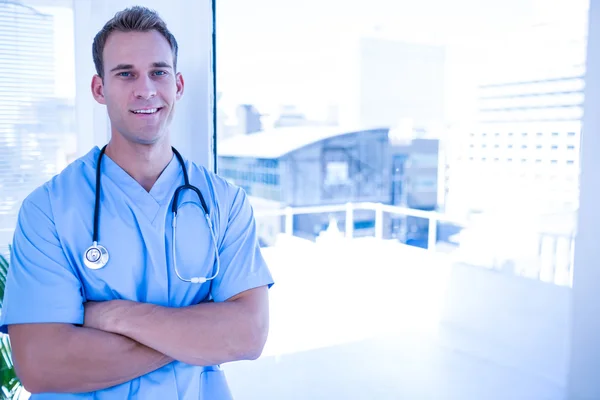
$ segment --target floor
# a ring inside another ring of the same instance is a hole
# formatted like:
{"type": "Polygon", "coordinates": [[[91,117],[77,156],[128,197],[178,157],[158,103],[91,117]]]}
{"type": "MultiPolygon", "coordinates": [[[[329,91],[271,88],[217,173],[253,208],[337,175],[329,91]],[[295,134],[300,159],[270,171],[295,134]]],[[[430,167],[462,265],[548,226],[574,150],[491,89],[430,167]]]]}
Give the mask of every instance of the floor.
{"type": "Polygon", "coordinates": [[[324,251],[295,243],[265,253],[277,284],[271,289],[271,326],[269,340],[262,357],[257,361],[232,363],[224,366],[236,400],[352,399],[465,400],[565,400],[564,387],[568,309],[567,293],[560,288],[471,268],[458,267],[446,258],[374,243],[353,242],[351,247],[341,244],[327,244],[324,251]]]}
{"type": "Polygon", "coordinates": [[[458,352],[429,339],[406,335],[378,338],[280,356],[265,357],[253,362],[242,362],[224,366],[236,400],[299,399],[361,399],[384,400],[400,399],[427,400],[564,400],[564,389],[541,378],[525,374],[513,368],[501,366],[465,353],[458,352]]]}

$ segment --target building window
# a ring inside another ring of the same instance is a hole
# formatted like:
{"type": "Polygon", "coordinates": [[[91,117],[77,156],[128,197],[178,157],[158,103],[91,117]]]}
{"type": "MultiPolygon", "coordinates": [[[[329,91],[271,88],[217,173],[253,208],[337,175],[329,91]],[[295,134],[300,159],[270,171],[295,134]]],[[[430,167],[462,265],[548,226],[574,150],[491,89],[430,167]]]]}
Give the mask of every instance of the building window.
{"type": "Polygon", "coordinates": [[[349,168],[347,162],[342,162],[335,161],[326,163],[325,179],[324,184],[330,186],[344,185],[350,183],[349,176],[349,168]]]}

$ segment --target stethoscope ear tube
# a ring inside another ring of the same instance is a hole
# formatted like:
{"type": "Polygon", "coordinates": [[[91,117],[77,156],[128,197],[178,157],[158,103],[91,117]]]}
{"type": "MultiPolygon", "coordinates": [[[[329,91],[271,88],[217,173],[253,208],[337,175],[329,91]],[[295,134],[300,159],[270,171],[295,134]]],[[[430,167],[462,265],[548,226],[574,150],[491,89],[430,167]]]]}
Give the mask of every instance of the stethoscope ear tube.
{"type": "MultiPolygon", "coordinates": [[[[207,205],[201,191],[196,187],[190,184],[184,160],[178,151],[172,147],[172,150],[177,158],[183,172],[184,180],[184,185],[178,187],[175,191],[172,206],[173,221],[172,222],[173,233],[172,240],[172,251],[173,263],[176,274],[180,280],[191,283],[204,283],[215,278],[219,274],[220,268],[220,263],[216,239],[207,205]],[[176,252],[176,227],[178,202],[180,193],[185,189],[189,189],[195,192],[199,199],[208,225],[215,254],[216,262],[216,271],[212,277],[192,277],[188,279],[181,276],[177,267],[176,252]]],[[[107,265],[110,257],[106,248],[98,243],[100,207],[101,181],[101,162],[107,146],[105,145],[101,150],[98,159],[96,169],[95,196],[93,230],[93,243],[85,252],[83,258],[84,265],[89,268],[95,270],[102,268],[107,265]]]]}

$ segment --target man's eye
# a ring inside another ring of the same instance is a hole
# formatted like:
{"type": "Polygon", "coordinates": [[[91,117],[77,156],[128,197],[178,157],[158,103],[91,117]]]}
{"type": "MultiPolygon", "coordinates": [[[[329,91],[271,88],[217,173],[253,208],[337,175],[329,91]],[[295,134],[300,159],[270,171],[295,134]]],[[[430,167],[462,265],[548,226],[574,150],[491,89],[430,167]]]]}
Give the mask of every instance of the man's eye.
{"type": "Polygon", "coordinates": [[[165,71],[155,71],[154,74],[158,76],[163,76],[167,74],[167,72],[165,71]]]}
{"type": "Polygon", "coordinates": [[[122,73],[118,73],[117,76],[126,77],[127,77],[131,76],[131,72],[120,72],[122,73]]]}

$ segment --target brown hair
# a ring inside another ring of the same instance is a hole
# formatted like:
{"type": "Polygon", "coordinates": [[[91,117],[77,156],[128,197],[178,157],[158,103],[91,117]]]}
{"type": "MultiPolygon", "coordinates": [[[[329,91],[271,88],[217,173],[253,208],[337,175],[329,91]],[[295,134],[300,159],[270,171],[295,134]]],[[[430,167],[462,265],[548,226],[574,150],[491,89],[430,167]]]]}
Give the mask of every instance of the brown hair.
{"type": "Polygon", "coordinates": [[[111,33],[115,31],[124,32],[147,32],[152,30],[156,30],[166,38],[170,45],[173,53],[174,69],[175,71],[177,66],[178,45],[176,39],[168,29],[165,22],[159,16],[157,12],[144,7],[136,6],[116,13],[114,17],[106,23],[102,29],[98,32],[94,39],[92,48],[93,58],[97,74],[103,79],[104,78],[103,55],[103,51],[107,40],[111,33]]]}

